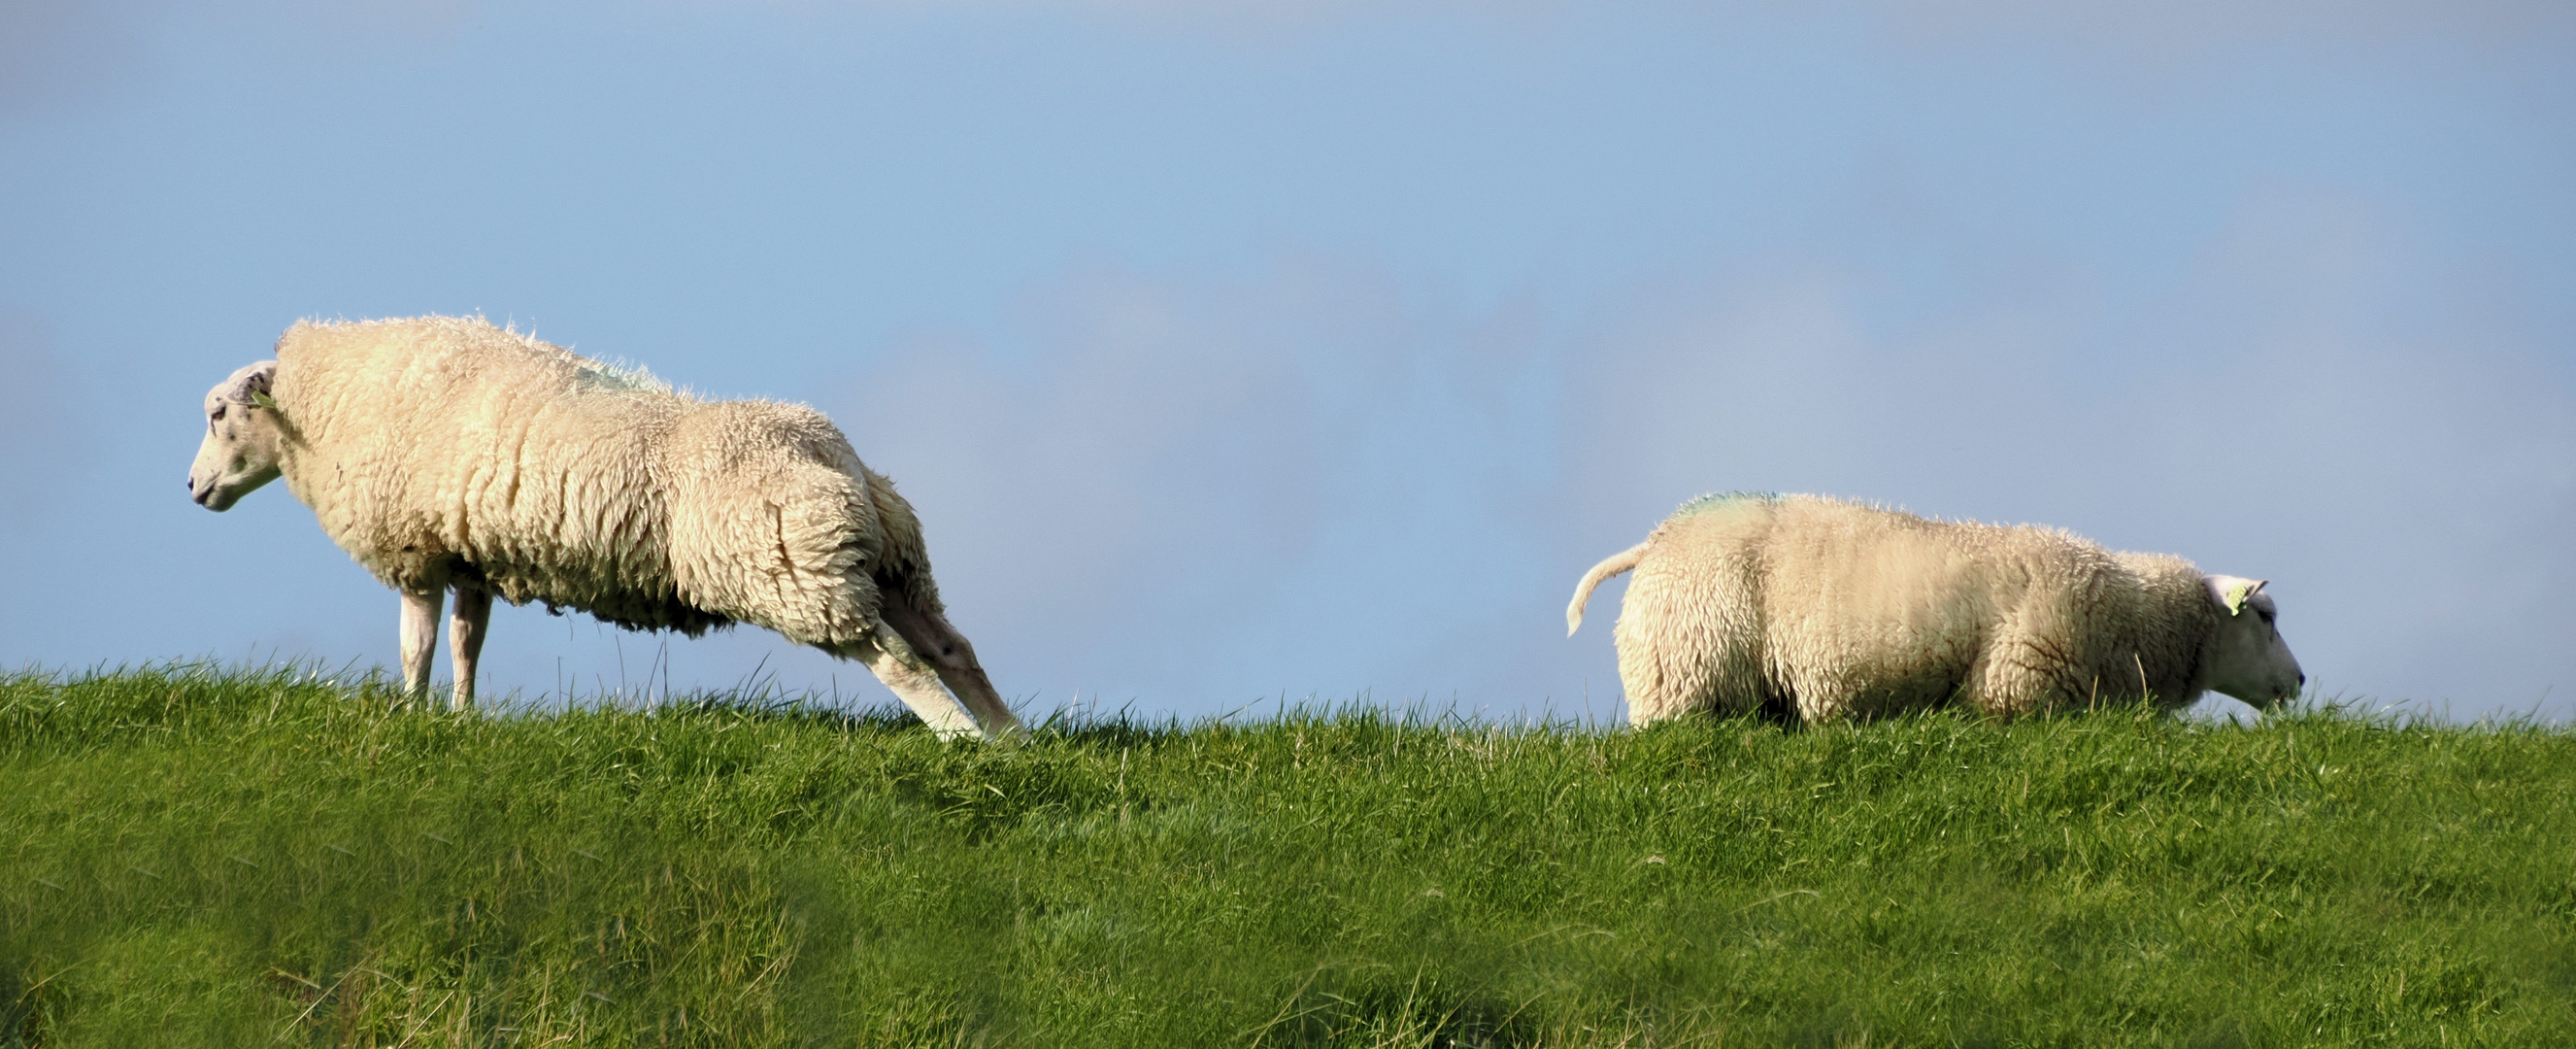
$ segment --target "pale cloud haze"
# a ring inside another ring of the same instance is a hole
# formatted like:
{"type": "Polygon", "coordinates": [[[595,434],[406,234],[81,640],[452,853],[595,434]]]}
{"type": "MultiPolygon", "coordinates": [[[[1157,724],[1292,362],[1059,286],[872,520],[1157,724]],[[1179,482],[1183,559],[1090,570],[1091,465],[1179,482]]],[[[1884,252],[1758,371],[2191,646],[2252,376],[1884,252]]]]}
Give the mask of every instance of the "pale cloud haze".
{"type": "MultiPolygon", "coordinates": [[[[1611,339],[1610,364],[1578,399],[1591,401],[1592,424],[1568,432],[1578,470],[1565,487],[1590,514],[1614,507],[1632,520],[1655,513],[1647,493],[1693,487],[1694,477],[1725,476],[1725,487],[1819,491],[1879,499],[1938,516],[2056,524],[2123,548],[2185,553],[2210,570],[2274,578],[2297,647],[2320,688],[2350,695],[2529,706],[2576,670],[2576,657],[2558,642],[2576,628],[2563,596],[2576,577],[2563,526],[2576,504],[2576,393],[2566,356],[2459,304],[2408,302],[2441,277],[2401,245],[2378,243],[2346,203],[2271,192],[2246,204],[2228,233],[2170,298],[2113,319],[2082,288],[2003,297],[1913,341],[1869,338],[1847,304],[1864,296],[1829,281],[1744,282],[1679,292],[1648,327],[1611,339]]],[[[1619,529],[1586,520],[1606,553],[1619,529]]]]}
{"type": "MultiPolygon", "coordinates": [[[[2567,10],[2550,4],[1458,4],[1364,0],[1240,5],[1067,0],[980,3],[88,5],[0,5],[0,357],[22,404],[0,435],[0,577],[46,601],[0,603],[0,665],[82,666],[190,656],[390,662],[396,601],[330,545],[281,487],[213,516],[179,493],[203,391],[298,318],[480,311],[712,394],[814,402],[920,507],[950,606],[1008,694],[1190,716],[1308,698],[1615,714],[1614,583],[1574,640],[1560,625],[1574,578],[1700,491],[1770,488],[1868,498],[1939,516],[2047,524],[2273,581],[2290,641],[2325,692],[2452,714],[2576,711],[2576,553],[2576,148],[2567,10]]],[[[498,612],[487,662],[495,692],[726,687],[749,680],[882,702],[866,673],[749,630],[682,642],[519,609],[498,612]]]]}

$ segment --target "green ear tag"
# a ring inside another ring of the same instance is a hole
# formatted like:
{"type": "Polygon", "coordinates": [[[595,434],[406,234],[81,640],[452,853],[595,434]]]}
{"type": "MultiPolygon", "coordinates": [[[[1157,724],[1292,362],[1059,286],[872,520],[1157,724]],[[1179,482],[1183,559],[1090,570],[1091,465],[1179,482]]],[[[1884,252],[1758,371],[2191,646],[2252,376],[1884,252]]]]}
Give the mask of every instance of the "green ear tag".
{"type": "Polygon", "coordinates": [[[277,403],[270,394],[264,391],[254,391],[251,396],[251,403],[257,407],[272,410],[277,409],[277,403]]]}
{"type": "Polygon", "coordinates": [[[2240,614],[2256,584],[2241,582],[2230,587],[2227,592],[2227,604],[2231,615],[2240,614]]]}

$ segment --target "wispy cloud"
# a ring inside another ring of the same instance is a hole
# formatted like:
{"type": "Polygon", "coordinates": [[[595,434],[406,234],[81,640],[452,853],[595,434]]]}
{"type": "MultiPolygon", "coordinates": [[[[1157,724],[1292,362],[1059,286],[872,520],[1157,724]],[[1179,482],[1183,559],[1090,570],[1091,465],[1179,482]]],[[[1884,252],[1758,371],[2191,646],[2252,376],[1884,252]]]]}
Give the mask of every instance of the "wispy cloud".
{"type": "Polygon", "coordinates": [[[2253,195],[2188,287],[2129,316],[2108,316],[2085,295],[2038,299],[2001,287],[1927,331],[1872,336],[1859,319],[1863,289],[1831,278],[1719,278],[1651,300],[1569,367],[1568,483],[1580,516],[1567,524],[1605,554],[1680,497],[1709,488],[1783,488],[1893,501],[1927,513],[2069,526],[2121,547],[2183,553],[2211,570],[2275,578],[2290,631],[2318,682],[2353,694],[2477,707],[2533,702],[2554,682],[2576,681],[2576,662],[2557,641],[2576,628],[2576,615],[2551,596],[2576,583],[2576,554],[2560,540],[2576,511],[2576,396],[2565,365],[2417,250],[2362,199],[2278,188],[2253,195]]]}
{"type": "MultiPolygon", "coordinates": [[[[1104,689],[1187,705],[1286,689],[1367,686],[1367,670],[1407,644],[1385,622],[1398,609],[1460,606],[1435,591],[1461,551],[1490,545],[1492,459],[1507,451],[1506,420],[1459,397],[1494,397],[1490,369],[1457,370],[1458,356],[1490,360],[1492,341],[1420,318],[1384,280],[1306,260],[1246,283],[1152,281],[1133,275],[1091,274],[1040,296],[1027,345],[1013,348],[965,339],[920,338],[891,367],[867,374],[835,408],[863,452],[922,508],[939,569],[962,624],[991,624],[997,661],[1062,695],[1104,689]],[[1440,547],[1425,527],[1455,528],[1455,542],[1440,547]],[[1483,392],[1450,380],[1472,371],[1483,392]]],[[[1440,623],[1406,620],[1417,638],[1442,634],[1440,623]]]]}
{"type": "MultiPolygon", "coordinates": [[[[1333,2],[1236,5],[1078,0],[606,6],[26,1],[0,8],[0,110],[12,116],[164,75],[215,100],[10,124],[6,137],[48,150],[20,213],[48,257],[19,260],[47,316],[100,316],[150,273],[153,307],[50,334],[20,317],[0,337],[16,386],[95,397],[135,362],[219,327],[210,306],[255,313],[446,299],[653,328],[730,311],[771,336],[864,299],[867,318],[834,329],[881,360],[821,403],[924,510],[944,585],[1008,691],[1098,692],[1192,714],[1279,692],[1568,705],[1612,692],[1607,629],[1565,641],[1558,613],[1575,576],[1697,491],[1758,486],[1884,499],[1936,514],[2046,523],[2275,580],[2303,657],[2329,687],[2490,709],[2567,679],[2571,432],[2562,278],[2560,79],[2425,75],[2413,55],[2554,71],[2571,16],[2541,4],[2175,5],[1333,2]],[[532,144],[562,164],[525,170],[407,163],[415,128],[532,144]],[[2206,96],[2149,114],[2088,78],[2137,71],[2206,96]],[[1172,61],[1207,43],[1307,50],[1276,64],[1172,61]],[[283,179],[275,143],[307,133],[332,173],[283,179]],[[468,245],[456,259],[381,249],[386,231],[468,245]],[[1270,236],[1320,248],[1244,273],[1239,260],[1270,236]],[[736,75],[767,62],[805,70],[786,94],[736,75]],[[637,88],[677,55],[705,60],[661,95],[637,88]],[[1754,51],[1788,57],[1734,79],[1696,76],[1754,51]],[[462,41],[457,69],[383,60],[462,41]],[[554,81],[512,93],[532,57],[563,57],[554,81]],[[864,39],[913,63],[852,61],[841,44],[864,39]],[[1187,114],[1140,102],[1188,93],[1219,101],[1187,114]],[[996,319],[1010,288],[1036,280],[1018,320],[996,319]],[[1065,272],[1066,258],[1161,259],[1065,272]],[[957,325],[888,342],[888,324],[957,325]],[[1637,49],[1696,34],[1727,46],[1637,49]],[[498,92],[455,93],[459,69],[498,92]],[[1582,61],[1522,62],[1557,45],[1582,61]]],[[[258,617],[166,615],[153,635],[121,595],[13,633],[42,659],[176,651],[381,615],[383,595],[361,580],[342,609],[314,603],[354,571],[282,494],[215,520],[177,500],[177,432],[70,473],[132,587],[166,586],[173,565],[255,548],[294,579],[258,617]]],[[[40,491],[89,442],[61,435],[104,409],[85,406],[0,438],[6,491],[40,491]]],[[[569,638],[624,658],[616,636],[533,616],[494,643],[512,683],[549,688],[569,638]]],[[[748,633],[672,649],[680,667],[787,666],[819,685],[841,670],[748,633]]],[[[795,383],[848,343],[743,335],[795,383]]],[[[315,639],[315,651],[386,652],[374,625],[315,639]]],[[[183,422],[193,390],[155,410],[183,422]]]]}
{"type": "Polygon", "coordinates": [[[1883,500],[1935,515],[2066,526],[2120,548],[2178,552],[2215,571],[2271,577],[2311,676],[2332,691],[2476,711],[2528,704],[2576,671],[2559,642],[2576,624],[2556,595],[2575,585],[2576,392],[2564,367],[2461,289],[2364,199],[2277,186],[2251,196],[2181,289],[2117,313],[2079,283],[2002,274],[1944,315],[1889,331],[1866,320],[1872,284],[1864,268],[1752,264],[1610,295],[1588,329],[1520,303],[1481,317],[1458,314],[1367,269],[1297,264],[1231,283],[1098,273],[1051,290],[1024,340],[920,339],[832,407],[872,460],[921,505],[959,616],[1024,689],[1102,691],[1152,707],[1202,711],[1281,690],[1517,708],[1615,695],[1606,628],[1564,642],[1557,617],[1575,576],[1700,491],[1764,487],[1883,500]]]}

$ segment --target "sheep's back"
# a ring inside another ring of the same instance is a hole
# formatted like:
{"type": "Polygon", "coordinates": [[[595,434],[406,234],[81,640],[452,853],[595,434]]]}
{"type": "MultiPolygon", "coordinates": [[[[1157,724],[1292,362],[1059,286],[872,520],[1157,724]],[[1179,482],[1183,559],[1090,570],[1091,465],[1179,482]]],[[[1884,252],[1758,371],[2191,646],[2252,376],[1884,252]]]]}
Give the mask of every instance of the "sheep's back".
{"type": "Polygon", "coordinates": [[[287,465],[289,485],[319,516],[328,535],[388,585],[412,589],[449,567],[479,576],[504,599],[576,608],[621,625],[698,632],[726,621],[684,601],[672,584],[663,542],[666,489],[655,477],[655,445],[692,401],[636,382],[556,348],[471,318],[420,318],[337,324],[299,324],[280,340],[278,398],[298,434],[287,465]]]}
{"type": "Polygon", "coordinates": [[[1821,712],[1836,715],[1865,715],[1938,703],[1959,690],[1982,650],[1999,611],[2023,590],[2024,573],[1988,559],[1996,538],[1977,526],[1951,524],[1858,504],[1809,497],[1786,500],[1764,553],[1765,627],[1773,674],[1806,705],[1829,696],[1854,708],[1821,712]]]}
{"type": "Polygon", "coordinates": [[[1618,628],[1622,678],[1645,721],[1700,707],[1744,711],[1778,697],[1795,699],[1803,717],[1870,716],[1964,699],[2000,713],[2035,696],[1989,696],[1979,692],[1997,661],[2009,661],[2014,672],[2043,669],[2042,701],[2132,697],[2146,691],[2167,707],[2189,702],[2198,692],[2197,669],[2217,614],[2205,596],[2201,573],[2186,560],[2165,555],[2117,554],[2062,530],[1933,520],[1873,506],[1819,497],[1726,495],[1695,500],[1657,527],[1630,583],[1618,628]]]}
{"type": "Polygon", "coordinates": [[[1865,716],[1945,703],[1956,697],[1996,713],[2019,713],[2027,703],[2065,703],[2155,695],[2166,704],[2188,702],[2205,620],[2197,570],[2178,557],[2118,554],[2059,529],[1931,520],[1899,512],[1818,499],[1789,504],[1765,554],[1766,639],[1787,678],[1795,691],[1841,696],[1851,707],[1833,713],[1865,716]],[[2037,692],[2006,695],[1983,691],[1997,673],[2038,675],[2019,679],[2037,692]]]}

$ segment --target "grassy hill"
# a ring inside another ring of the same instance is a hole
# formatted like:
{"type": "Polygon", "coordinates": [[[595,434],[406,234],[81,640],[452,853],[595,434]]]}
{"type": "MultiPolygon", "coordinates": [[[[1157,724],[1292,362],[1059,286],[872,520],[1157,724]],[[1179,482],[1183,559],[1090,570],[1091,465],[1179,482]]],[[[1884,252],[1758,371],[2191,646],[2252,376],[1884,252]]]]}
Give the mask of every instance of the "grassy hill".
{"type": "Polygon", "coordinates": [[[1755,722],[1701,722],[1606,734],[1330,713],[1237,724],[1059,726],[1016,748],[940,744],[906,718],[855,717],[715,698],[663,708],[456,716],[393,710],[382,683],[335,684],[301,672],[174,669],[0,680],[0,1046],[794,1046],[2576,1045],[2576,736],[2561,728],[2433,726],[2318,712],[2245,728],[2111,714],[1996,725],[1948,715],[1801,732],[1755,722]]]}

